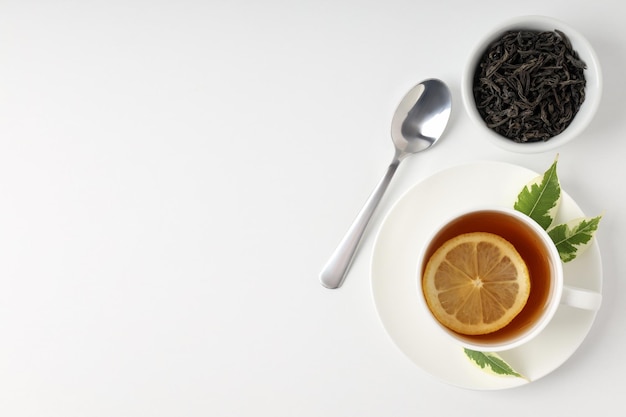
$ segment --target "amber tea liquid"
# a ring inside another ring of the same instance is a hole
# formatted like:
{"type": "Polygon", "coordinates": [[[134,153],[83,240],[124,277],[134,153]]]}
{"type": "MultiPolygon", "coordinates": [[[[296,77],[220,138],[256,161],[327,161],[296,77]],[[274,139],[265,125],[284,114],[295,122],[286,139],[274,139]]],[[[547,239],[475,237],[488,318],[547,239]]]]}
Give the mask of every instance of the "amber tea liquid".
{"type": "Polygon", "coordinates": [[[439,247],[448,240],[461,234],[473,232],[489,232],[500,236],[513,244],[526,263],[529,272],[531,285],[529,298],[523,310],[505,327],[495,332],[484,335],[458,335],[468,340],[477,343],[496,343],[501,341],[510,340],[533,325],[546,309],[552,291],[551,274],[553,269],[547,248],[535,232],[518,219],[507,214],[496,211],[483,210],[470,213],[460,216],[444,226],[434,238],[425,253],[424,259],[428,260],[439,247]]]}

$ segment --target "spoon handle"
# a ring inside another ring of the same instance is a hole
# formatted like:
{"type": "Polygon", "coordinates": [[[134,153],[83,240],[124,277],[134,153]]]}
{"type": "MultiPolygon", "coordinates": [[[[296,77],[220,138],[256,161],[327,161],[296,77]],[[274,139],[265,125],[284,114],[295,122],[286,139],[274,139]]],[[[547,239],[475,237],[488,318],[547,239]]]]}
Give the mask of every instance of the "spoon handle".
{"type": "Polygon", "coordinates": [[[349,269],[365,230],[375,210],[382,198],[401,160],[396,157],[388,168],[386,173],[369,197],[361,210],[334,252],[322,270],[320,276],[320,280],[322,285],[330,289],[335,289],[341,286],[349,269]]]}

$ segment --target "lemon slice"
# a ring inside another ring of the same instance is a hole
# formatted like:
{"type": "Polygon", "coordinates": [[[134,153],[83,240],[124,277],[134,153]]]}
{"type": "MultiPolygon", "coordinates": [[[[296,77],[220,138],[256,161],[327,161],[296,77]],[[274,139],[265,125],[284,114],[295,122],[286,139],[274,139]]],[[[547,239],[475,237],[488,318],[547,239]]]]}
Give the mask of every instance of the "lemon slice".
{"type": "Polygon", "coordinates": [[[469,335],[478,335],[491,333],[501,329],[511,322],[521,311],[527,302],[530,291],[530,278],[526,264],[513,245],[498,235],[482,232],[476,232],[459,235],[449,240],[436,250],[427,263],[422,283],[425,298],[429,308],[440,323],[458,333],[469,335]]]}

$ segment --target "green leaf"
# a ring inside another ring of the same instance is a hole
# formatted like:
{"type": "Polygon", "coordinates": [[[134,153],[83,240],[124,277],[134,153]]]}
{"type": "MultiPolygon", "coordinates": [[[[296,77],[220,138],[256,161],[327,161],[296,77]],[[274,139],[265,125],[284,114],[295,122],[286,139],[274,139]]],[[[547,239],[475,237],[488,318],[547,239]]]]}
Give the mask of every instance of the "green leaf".
{"type": "Polygon", "coordinates": [[[464,348],[465,353],[474,364],[486,371],[490,371],[498,375],[507,376],[513,376],[523,378],[525,378],[517,372],[501,358],[498,354],[491,352],[480,352],[464,348]]]}
{"type": "Polygon", "coordinates": [[[557,167],[558,155],[549,169],[542,175],[537,177],[525,186],[519,194],[517,200],[514,205],[514,209],[526,214],[547,230],[553,222],[560,203],[561,194],[561,190],[557,172],[557,167]]]}
{"type": "Polygon", "coordinates": [[[574,220],[565,224],[556,225],[547,232],[558,249],[560,257],[563,262],[568,262],[574,259],[584,251],[589,245],[599,225],[602,216],[598,216],[593,218],[586,218],[574,220]]]}

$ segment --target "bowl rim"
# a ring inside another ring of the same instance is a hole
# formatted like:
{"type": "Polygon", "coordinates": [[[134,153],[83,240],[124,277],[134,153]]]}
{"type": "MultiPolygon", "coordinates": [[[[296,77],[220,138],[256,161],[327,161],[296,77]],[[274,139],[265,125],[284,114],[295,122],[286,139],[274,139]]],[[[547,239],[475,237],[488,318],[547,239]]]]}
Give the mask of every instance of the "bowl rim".
{"type": "Polygon", "coordinates": [[[577,30],[568,24],[556,18],[539,15],[526,15],[512,18],[502,22],[487,30],[471,49],[462,74],[461,86],[462,100],[467,113],[474,124],[478,126],[490,141],[500,147],[510,151],[521,153],[534,153],[543,152],[554,149],[567,143],[576,137],[586,128],[593,118],[600,104],[602,93],[602,73],[598,58],[594,49],[587,39],[577,30]],[[586,88],[585,100],[569,126],[561,133],[544,142],[518,143],[499,134],[486,126],[475,105],[473,94],[473,78],[476,68],[483,52],[489,44],[498,38],[506,31],[515,29],[546,30],[560,30],[568,37],[576,51],[587,66],[585,70],[586,88]]]}

